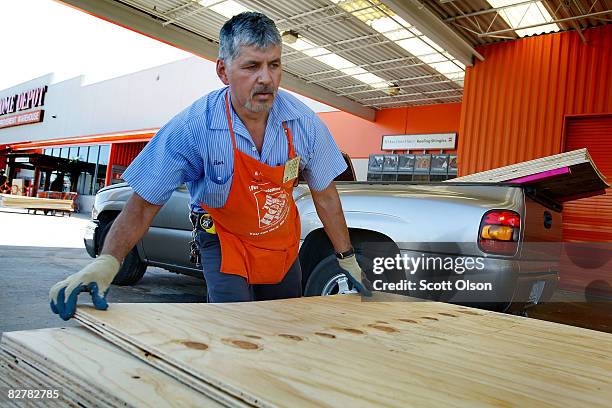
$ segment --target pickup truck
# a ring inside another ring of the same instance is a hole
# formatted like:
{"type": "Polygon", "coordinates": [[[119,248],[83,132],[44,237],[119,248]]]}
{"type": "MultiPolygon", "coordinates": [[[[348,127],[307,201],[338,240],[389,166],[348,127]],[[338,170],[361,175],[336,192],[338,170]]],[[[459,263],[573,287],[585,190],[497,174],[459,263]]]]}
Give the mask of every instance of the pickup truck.
{"type": "MultiPolygon", "coordinates": [[[[360,263],[376,289],[418,297],[503,311],[521,312],[529,306],[549,299],[557,285],[559,250],[554,244],[561,241],[561,207],[552,202],[541,200],[520,184],[451,182],[431,183],[341,181],[354,179],[352,165],[336,181],[352,242],[360,263]],[[479,266],[457,272],[458,262],[479,266]],[[380,266],[385,259],[399,261],[381,270],[380,266]],[[441,266],[443,262],[452,262],[453,270],[441,266]],[[409,263],[419,259],[423,262],[418,266],[409,263]],[[434,259],[430,266],[425,259],[434,259]]],[[[189,261],[188,243],[192,238],[192,228],[188,217],[189,195],[186,186],[180,186],[154,219],[147,233],[127,255],[113,284],[134,285],[141,279],[148,266],[160,267],[172,272],[202,277],[202,271],[189,261]]],[[[336,262],[331,244],[317,215],[308,186],[302,182],[294,190],[294,198],[300,214],[302,229],[299,256],[302,269],[304,296],[340,294],[350,292],[352,288],[336,262]]],[[[98,256],[111,225],[133,192],[125,182],[104,188],[96,195],[91,219],[85,233],[85,246],[90,256],[98,256]]]]}

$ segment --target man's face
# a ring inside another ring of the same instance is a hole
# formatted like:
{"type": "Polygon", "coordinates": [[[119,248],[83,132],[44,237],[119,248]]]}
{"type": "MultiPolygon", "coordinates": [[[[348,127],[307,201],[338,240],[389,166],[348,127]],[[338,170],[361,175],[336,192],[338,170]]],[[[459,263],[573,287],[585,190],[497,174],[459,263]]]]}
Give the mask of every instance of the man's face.
{"type": "Polygon", "coordinates": [[[232,92],[233,102],[254,113],[268,112],[271,108],[281,80],[281,46],[273,46],[263,49],[252,46],[243,46],[228,68],[222,60],[217,60],[217,72],[219,77],[225,85],[229,85],[232,92]]]}

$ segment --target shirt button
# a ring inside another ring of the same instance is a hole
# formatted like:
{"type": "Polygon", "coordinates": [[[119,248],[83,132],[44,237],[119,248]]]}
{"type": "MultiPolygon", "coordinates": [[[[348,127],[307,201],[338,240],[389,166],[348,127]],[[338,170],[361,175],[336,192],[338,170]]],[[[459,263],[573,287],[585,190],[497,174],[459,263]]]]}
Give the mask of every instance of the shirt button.
{"type": "Polygon", "coordinates": [[[257,152],[257,148],[254,146],[253,145],[251,149],[253,149],[251,150],[255,152],[256,150],[257,152]]]}
{"type": "Polygon", "coordinates": [[[223,179],[221,177],[217,177],[217,180],[220,181],[223,179]]]}

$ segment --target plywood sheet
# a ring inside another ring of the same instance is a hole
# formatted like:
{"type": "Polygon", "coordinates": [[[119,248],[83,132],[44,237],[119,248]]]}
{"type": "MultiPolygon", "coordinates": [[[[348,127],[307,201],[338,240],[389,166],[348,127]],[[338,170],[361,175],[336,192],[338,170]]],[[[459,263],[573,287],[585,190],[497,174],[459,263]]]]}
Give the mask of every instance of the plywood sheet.
{"type": "Polygon", "coordinates": [[[167,407],[217,407],[221,405],[210,398],[188,387],[160,371],[146,364],[83,328],[68,328],[66,329],[48,329],[3,333],[1,346],[4,353],[21,362],[13,369],[29,373],[21,378],[48,383],[63,393],[67,393],[71,400],[80,402],[88,406],[140,407],[144,406],[167,407]]]}
{"type": "Polygon", "coordinates": [[[162,361],[175,373],[179,372],[201,383],[220,388],[251,404],[259,406],[380,406],[395,407],[418,406],[608,406],[612,398],[612,335],[563,325],[434,302],[362,302],[359,296],[333,296],[250,303],[218,304],[113,304],[106,312],[80,307],[77,313],[77,320],[110,339],[144,350],[154,357],[146,360],[152,364],[162,361]]]}
{"type": "Polygon", "coordinates": [[[451,182],[503,182],[515,180],[538,174],[544,174],[566,168],[570,171],[566,173],[522,183],[536,189],[538,193],[542,193],[554,200],[565,201],[595,194],[603,194],[603,190],[609,187],[605,177],[597,168],[586,148],[576,150],[485,171],[449,180],[451,182]]]}

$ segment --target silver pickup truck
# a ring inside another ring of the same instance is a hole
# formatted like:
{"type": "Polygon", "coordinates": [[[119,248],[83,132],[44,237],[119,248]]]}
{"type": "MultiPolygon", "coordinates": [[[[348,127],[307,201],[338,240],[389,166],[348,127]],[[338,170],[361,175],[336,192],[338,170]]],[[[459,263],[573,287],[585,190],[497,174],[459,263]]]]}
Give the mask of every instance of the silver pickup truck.
{"type": "MultiPolygon", "coordinates": [[[[552,202],[542,201],[519,184],[450,182],[436,183],[338,182],[337,186],[353,244],[358,252],[358,259],[365,272],[378,290],[502,311],[519,311],[530,305],[549,299],[557,284],[559,252],[554,244],[561,241],[561,208],[552,202]]],[[[133,285],[140,280],[148,266],[161,267],[173,272],[202,277],[202,272],[189,261],[188,243],[193,235],[189,217],[189,193],[184,185],[175,191],[170,199],[159,212],[145,236],[129,253],[113,283],[120,285],[133,285]]],[[[300,214],[302,230],[299,256],[303,274],[304,296],[346,293],[352,289],[335,261],[331,244],[317,215],[309,189],[303,182],[294,189],[294,198],[300,214]]],[[[110,226],[132,193],[128,185],[123,183],[103,188],[97,195],[85,238],[86,249],[93,258],[99,253],[110,226]]]]}

